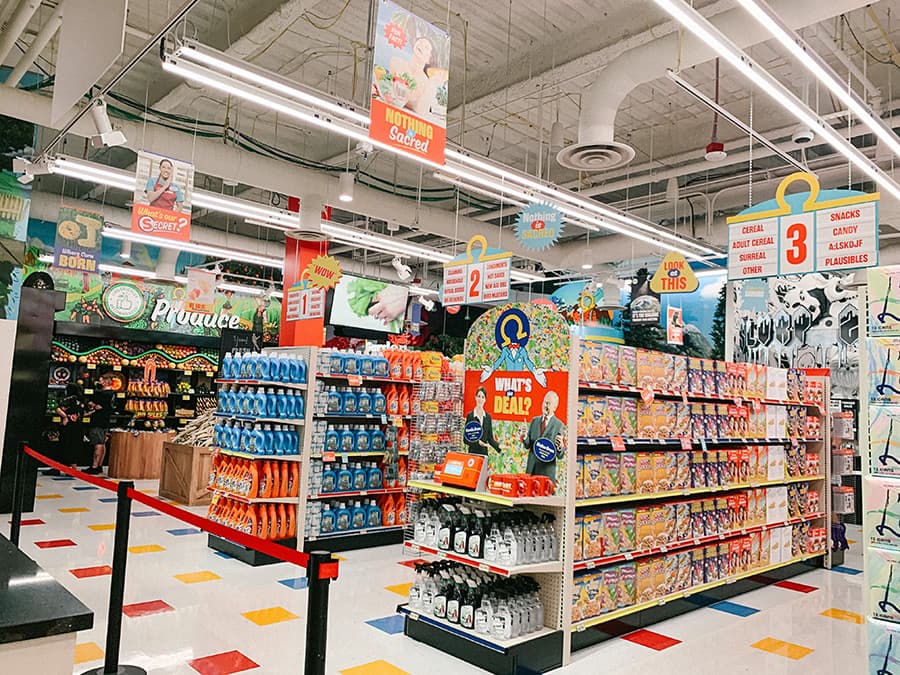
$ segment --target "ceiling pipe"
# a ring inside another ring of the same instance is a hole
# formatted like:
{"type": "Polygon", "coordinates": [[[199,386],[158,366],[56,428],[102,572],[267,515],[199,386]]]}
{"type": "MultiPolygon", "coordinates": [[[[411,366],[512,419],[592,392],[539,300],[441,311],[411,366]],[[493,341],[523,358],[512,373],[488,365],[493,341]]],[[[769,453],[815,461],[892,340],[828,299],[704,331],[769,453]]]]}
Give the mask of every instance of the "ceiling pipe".
{"type": "Polygon", "coordinates": [[[40,0],[21,0],[21,1],[7,23],[3,27],[3,31],[0,35],[0,64],[4,64],[16,42],[26,28],[31,19],[41,4],[40,0]]]}
{"type": "Polygon", "coordinates": [[[38,33],[33,39],[27,50],[18,61],[4,84],[10,87],[17,87],[20,81],[32,66],[60,28],[63,18],[63,9],[67,0],[61,0],[50,18],[40,29],[38,33]]]}
{"type": "MultiPolygon", "coordinates": [[[[717,55],[713,49],[690,34],[678,31],[622,53],[609,62],[583,94],[577,142],[560,151],[556,160],[563,166],[574,170],[593,171],[609,169],[629,163],[634,157],[634,149],[615,140],[615,119],[619,108],[631,92],[640,85],[664,77],[668,68],[686,69],[712,59],[717,55]]],[[[797,29],[867,5],[866,0],[836,0],[832,2],[817,0],[773,0],[771,5],[789,27],[797,29]]],[[[743,49],[770,39],[770,35],[760,24],[749,20],[744,9],[736,8],[711,17],[710,21],[743,49]]]]}

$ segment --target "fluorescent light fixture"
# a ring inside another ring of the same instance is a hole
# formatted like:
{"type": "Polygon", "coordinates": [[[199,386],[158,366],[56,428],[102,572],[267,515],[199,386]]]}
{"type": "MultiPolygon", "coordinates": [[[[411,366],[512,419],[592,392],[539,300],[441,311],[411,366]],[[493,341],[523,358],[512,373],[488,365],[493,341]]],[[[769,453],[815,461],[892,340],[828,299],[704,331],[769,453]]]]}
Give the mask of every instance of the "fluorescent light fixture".
{"type": "Polygon", "coordinates": [[[295,229],[299,226],[299,214],[278,210],[235,198],[203,191],[195,191],[193,197],[193,206],[228,214],[243,218],[258,221],[270,227],[284,231],[295,229]]]}
{"type": "Polygon", "coordinates": [[[353,245],[357,245],[400,256],[415,257],[442,263],[452,260],[454,256],[429,247],[413,244],[400,239],[380,236],[354,228],[337,225],[324,220],[321,224],[321,231],[334,240],[353,245]]]}
{"type": "Polygon", "coordinates": [[[123,259],[130,259],[131,253],[132,241],[122,240],[120,246],[119,257],[123,259]]]}
{"type": "Polygon", "coordinates": [[[785,24],[765,0],[738,0],[739,4],[821,83],[882,141],[890,148],[895,157],[900,158],[900,141],[895,133],[881,118],[874,114],[867,104],[847,86],[828,64],[795,32],[785,24]]]}
{"type": "Polygon", "coordinates": [[[421,286],[409,286],[408,288],[411,295],[421,296],[440,295],[440,291],[436,289],[425,288],[421,286]]]}
{"type": "Polygon", "coordinates": [[[340,175],[339,180],[339,201],[347,203],[353,201],[354,195],[354,188],[355,178],[353,174],[347,171],[340,175]]]}
{"type": "Polygon", "coordinates": [[[877,166],[837,132],[832,126],[822,119],[789,90],[736,46],[701,14],[680,0],[655,0],[655,2],[698,38],[709,46],[789,113],[796,117],[799,121],[818,133],[838,152],[848,159],[854,166],[865,174],[896,199],[900,199],[900,186],[877,166]]]}

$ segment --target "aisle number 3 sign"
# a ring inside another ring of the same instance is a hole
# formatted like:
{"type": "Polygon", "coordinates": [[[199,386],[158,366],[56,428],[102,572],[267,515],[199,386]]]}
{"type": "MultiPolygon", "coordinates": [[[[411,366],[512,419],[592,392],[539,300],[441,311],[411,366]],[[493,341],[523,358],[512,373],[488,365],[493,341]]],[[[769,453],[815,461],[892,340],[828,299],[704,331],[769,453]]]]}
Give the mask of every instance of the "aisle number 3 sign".
{"type": "Polygon", "coordinates": [[[778,187],[775,199],[765,202],[728,219],[729,233],[728,280],[855,269],[878,265],[878,193],[869,194],[848,190],[821,190],[816,177],[810,173],[797,172],[785,178],[778,187]],[[798,181],[807,183],[810,192],[786,195],[788,186],[798,181]]]}
{"type": "Polygon", "coordinates": [[[488,248],[486,238],[481,235],[475,235],[468,243],[465,253],[444,264],[444,272],[442,304],[446,307],[466,304],[499,302],[509,299],[511,253],[488,248]]]}

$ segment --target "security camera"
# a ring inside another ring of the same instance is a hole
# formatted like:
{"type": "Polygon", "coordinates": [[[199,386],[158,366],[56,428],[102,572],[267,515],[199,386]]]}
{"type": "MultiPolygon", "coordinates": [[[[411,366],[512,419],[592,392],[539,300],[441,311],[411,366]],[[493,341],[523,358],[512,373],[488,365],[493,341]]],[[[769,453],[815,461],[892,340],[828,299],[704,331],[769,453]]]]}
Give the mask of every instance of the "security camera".
{"type": "Polygon", "coordinates": [[[95,127],[98,133],[91,137],[91,145],[96,148],[103,147],[110,147],[124,145],[127,141],[124,133],[119,130],[114,130],[108,115],[106,101],[102,98],[98,97],[91,100],[90,104],[90,113],[95,127]]]}
{"type": "Polygon", "coordinates": [[[430,312],[434,310],[435,306],[434,301],[424,297],[419,300],[419,302],[425,310],[430,312]]]}
{"type": "Polygon", "coordinates": [[[792,140],[795,145],[804,146],[812,142],[815,138],[815,133],[810,129],[801,125],[795,129],[792,135],[792,140]]]}
{"type": "Polygon", "coordinates": [[[401,281],[406,281],[412,277],[412,269],[407,265],[405,265],[399,257],[395,257],[391,263],[401,281]]]}

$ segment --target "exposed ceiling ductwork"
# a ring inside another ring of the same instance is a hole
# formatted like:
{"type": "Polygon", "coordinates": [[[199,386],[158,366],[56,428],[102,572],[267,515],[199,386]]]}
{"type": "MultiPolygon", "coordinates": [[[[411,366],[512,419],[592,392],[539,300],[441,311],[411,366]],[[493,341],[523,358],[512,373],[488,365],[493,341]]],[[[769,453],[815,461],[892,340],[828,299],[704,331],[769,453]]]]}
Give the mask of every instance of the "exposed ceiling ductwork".
{"type": "MultiPolygon", "coordinates": [[[[606,65],[595,80],[584,92],[578,130],[578,141],[557,153],[557,161],[566,168],[585,171],[601,171],[628,164],[635,157],[635,149],[615,140],[615,117],[624,100],[638,85],[665,77],[667,68],[677,67],[685,69],[714,58],[716,54],[712,48],[690,35],[676,31],[622,53],[606,65]]],[[[826,3],[819,0],[773,0],[772,5],[787,25],[795,29],[819,22],[866,5],[865,0],[842,0],[826,3]]],[[[743,48],[766,41],[771,35],[750,18],[743,9],[735,8],[709,18],[713,24],[743,48]]]]}

